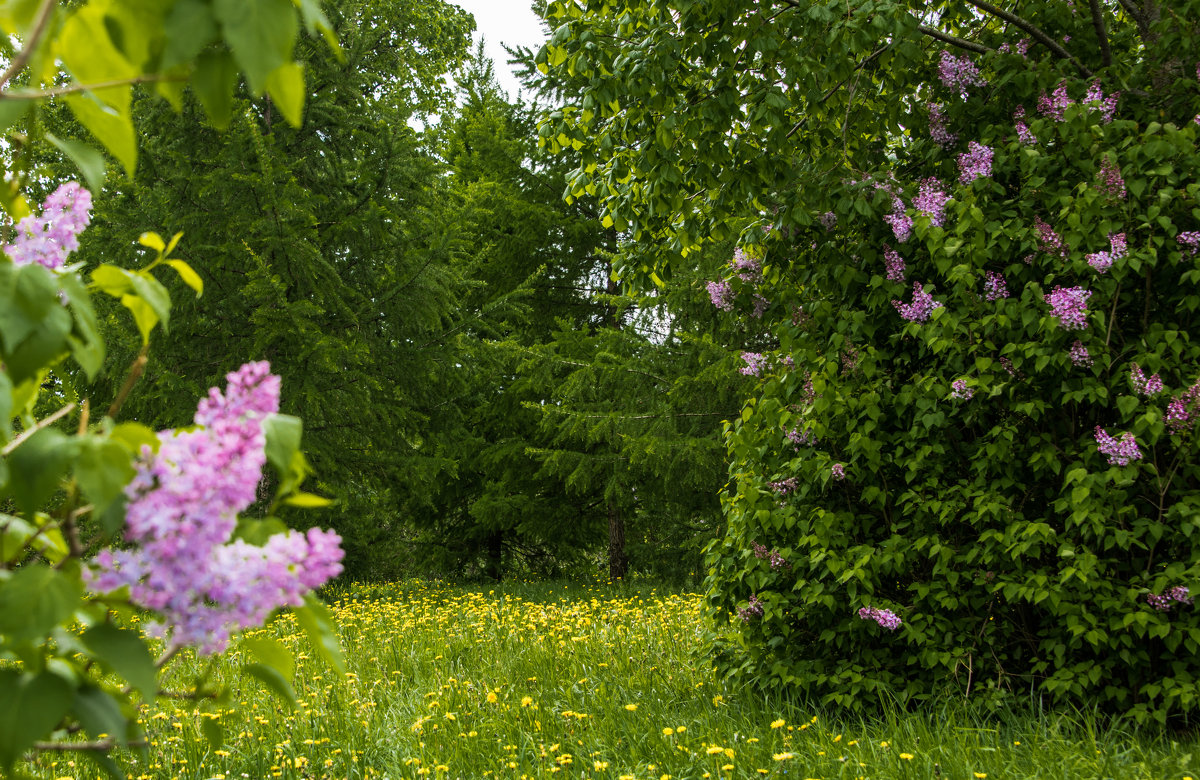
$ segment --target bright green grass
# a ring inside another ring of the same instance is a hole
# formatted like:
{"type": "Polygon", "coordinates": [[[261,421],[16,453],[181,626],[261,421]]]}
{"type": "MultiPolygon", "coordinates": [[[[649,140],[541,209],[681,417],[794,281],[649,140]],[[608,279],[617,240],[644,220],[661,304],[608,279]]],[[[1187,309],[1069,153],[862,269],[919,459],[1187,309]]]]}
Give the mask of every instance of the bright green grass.
{"type": "MultiPolygon", "coordinates": [[[[234,674],[236,650],[215,664],[213,675],[232,684],[234,698],[215,715],[198,714],[188,702],[167,702],[143,714],[152,742],[148,758],[120,757],[135,778],[440,778],[531,777],[662,778],[983,778],[1151,778],[1161,780],[1200,776],[1200,742],[1097,728],[1089,718],[1057,714],[992,722],[955,707],[861,722],[741,690],[716,679],[701,652],[700,597],[652,589],[523,584],[478,589],[406,582],[388,586],[356,586],[330,595],[351,671],[344,680],[304,652],[308,648],[287,616],[265,630],[301,655],[294,684],[302,706],[291,712],[254,682],[234,674]],[[201,720],[216,720],[227,734],[223,748],[213,751],[201,735],[201,720]]],[[[95,777],[94,766],[68,754],[39,758],[39,778],[95,777]]],[[[203,665],[184,657],[173,665],[173,684],[183,689],[203,665]]]]}

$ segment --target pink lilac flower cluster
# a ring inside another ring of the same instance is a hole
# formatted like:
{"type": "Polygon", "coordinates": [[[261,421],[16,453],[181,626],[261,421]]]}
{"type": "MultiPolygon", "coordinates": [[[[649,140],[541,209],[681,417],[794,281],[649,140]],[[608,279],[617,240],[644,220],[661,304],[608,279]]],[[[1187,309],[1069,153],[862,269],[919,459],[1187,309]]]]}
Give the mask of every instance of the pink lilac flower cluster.
{"type": "Polygon", "coordinates": [[[1107,272],[1116,260],[1122,259],[1128,250],[1125,233],[1115,233],[1109,235],[1110,246],[1109,250],[1086,255],[1087,262],[1093,269],[1102,274],[1107,272]]]}
{"type": "Polygon", "coordinates": [[[1185,586],[1174,586],[1159,594],[1148,594],[1146,598],[1148,604],[1158,611],[1167,612],[1176,604],[1192,605],[1193,601],[1189,594],[1189,589],[1185,586]]]}
{"type": "Polygon", "coordinates": [[[1200,231],[1188,231],[1177,234],[1177,241],[1182,247],[1186,247],[1189,251],[1189,255],[1193,256],[1200,252],[1200,231]]]}
{"type": "Polygon", "coordinates": [[[785,496],[796,490],[800,486],[796,477],[790,477],[785,479],[774,481],[767,484],[773,492],[781,496],[785,496]]]}
{"type": "Polygon", "coordinates": [[[957,142],[958,136],[948,130],[941,104],[933,103],[929,105],[929,123],[930,135],[935,142],[944,148],[949,148],[957,142]]]}
{"type": "Polygon", "coordinates": [[[992,173],[993,149],[972,140],[969,145],[968,151],[958,156],[959,182],[963,184],[969,184],[978,178],[989,178],[992,173]]]}
{"type": "Polygon", "coordinates": [[[280,382],[265,362],[249,363],[227,376],[228,386],[224,395],[215,387],[199,404],[194,419],[197,429],[179,433],[170,430],[160,433],[158,453],[145,446],[134,477],[127,487],[126,540],[138,545],[131,549],[102,551],[88,574],[89,586],[98,593],[129,586],[131,602],[161,614],[164,623],[153,627],[157,635],[168,636],[169,647],[196,646],[202,655],[223,651],[234,632],[262,624],[277,607],[301,605],[304,593],[327,582],[341,572],[340,536],[314,528],[304,534],[293,531],[274,535],[262,547],[231,539],[239,513],[253,503],[265,460],[263,419],[278,410],[280,382]]]}
{"type": "Polygon", "coordinates": [[[749,622],[752,618],[763,617],[764,611],[761,601],[757,598],[756,594],[752,594],[749,598],[748,605],[745,607],[737,609],[737,616],[744,622],[749,622]]]}
{"type": "Polygon", "coordinates": [[[837,217],[835,213],[831,211],[829,211],[822,214],[818,219],[819,222],[826,231],[831,231],[837,226],[837,217]]]}
{"type": "Polygon", "coordinates": [[[1069,353],[1070,358],[1073,364],[1078,367],[1087,367],[1092,365],[1094,361],[1090,355],[1088,349],[1084,346],[1080,340],[1076,340],[1070,348],[1069,353]]]}
{"type": "Polygon", "coordinates": [[[1075,102],[1068,96],[1065,82],[1061,82],[1051,95],[1042,94],[1038,102],[1038,110],[1045,116],[1059,122],[1064,121],[1066,108],[1075,102]]]}
{"type": "Polygon", "coordinates": [[[920,183],[918,193],[913,205],[920,213],[929,217],[933,225],[944,226],[944,212],[946,202],[950,199],[950,195],[946,193],[941,182],[936,178],[930,177],[925,179],[920,183]]]}
{"type": "Polygon", "coordinates": [[[768,551],[766,547],[758,543],[752,543],[751,546],[756,557],[760,559],[766,559],[772,569],[786,568],[790,568],[790,563],[775,549],[768,551]]]}
{"type": "Polygon", "coordinates": [[[970,400],[973,396],[974,390],[969,387],[965,379],[958,379],[951,383],[952,391],[949,398],[953,400],[970,400]]]}
{"type": "Polygon", "coordinates": [[[913,322],[921,323],[928,320],[934,309],[943,307],[943,304],[934,300],[931,293],[925,293],[921,282],[914,282],[913,289],[913,301],[908,305],[899,300],[893,300],[892,304],[903,319],[913,322]]]}
{"type": "Polygon", "coordinates": [[[977,86],[986,86],[987,82],[980,76],[978,68],[974,65],[966,55],[956,57],[942,50],[939,66],[939,76],[942,83],[949,88],[958,91],[963,100],[969,96],[968,87],[977,86]]]}
{"type": "Polygon", "coordinates": [[[840,353],[841,371],[842,375],[848,375],[853,373],[858,367],[861,355],[858,349],[854,345],[850,345],[843,349],[840,353]]]}
{"type": "Polygon", "coordinates": [[[1037,241],[1039,251],[1065,258],[1069,252],[1062,238],[1046,223],[1042,221],[1040,217],[1035,217],[1035,228],[1038,233],[1037,241]]]}
{"type": "Polygon", "coordinates": [[[1013,115],[1015,129],[1017,133],[1019,142],[1023,145],[1032,146],[1037,144],[1037,139],[1024,121],[1025,111],[1024,106],[1018,105],[1013,115]]]}
{"type": "Polygon", "coordinates": [[[1115,92],[1106,98],[1098,80],[1092,82],[1082,102],[1085,105],[1096,108],[1100,111],[1102,124],[1111,122],[1114,117],[1120,92],[1115,92]]]}
{"type": "Polygon", "coordinates": [[[1099,190],[1114,199],[1124,199],[1126,195],[1126,189],[1120,169],[1112,155],[1105,155],[1097,176],[1099,190]]]}
{"type": "Polygon", "coordinates": [[[762,295],[756,293],[753,297],[752,302],[752,309],[750,313],[754,319],[761,319],[762,315],[770,305],[770,301],[762,295]]]}
{"type": "Polygon", "coordinates": [[[761,272],[761,265],[757,260],[746,253],[743,248],[738,247],[735,251],[731,264],[737,276],[744,281],[750,282],[755,280],[761,272]]]}
{"type": "Polygon", "coordinates": [[[744,375],[758,377],[767,364],[768,358],[760,353],[744,352],[740,355],[747,365],[738,370],[744,375]]]}
{"type": "Polygon", "coordinates": [[[785,436],[793,445],[797,449],[804,446],[816,446],[817,440],[810,427],[802,429],[797,425],[791,429],[785,431],[785,436]]]}
{"type": "Polygon", "coordinates": [[[1182,396],[1172,399],[1168,406],[1165,420],[1172,435],[1179,435],[1190,429],[1192,421],[1200,404],[1200,382],[1197,382],[1185,391],[1182,396]]]}
{"type": "Polygon", "coordinates": [[[1092,292],[1080,287],[1064,288],[1057,285],[1045,299],[1050,306],[1052,316],[1058,319],[1061,327],[1068,330],[1082,330],[1088,328],[1087,317],[1087,304],[1092,292]]]}
{"type": "Polygon", "coordinates": [[[79,248],[78,235],[90,224],[92,199],[90,192],[74,181],[62,185],[46,198],[42,206],[40,215],[30,215],[21,219],[16,226],[16,237],[13,243],[3,246],[3,250],[17,266],[39,264],[51,270],[61,268],[70,254],[79,248]]]}
{"type": "Polygon", "coordinates": [[[832,465],[830,473],[832,478],[839,481],[844,480],[846,476],[844,463],[836,463],[832,465]]]}
{"type": "Polygon", "coordinates": [[[1028,50],[1031,44],[1031,39],[1021,39],[1012,47],[1007,43],[1002,44],[997,51],[1004,53],[1015,53],[1022,57],[1026,56],[1028,50]]]}
{"type": "Polygon", "coordinates": [[[905,282],[905,261],[890,245],[884,244],[884,253],[886,273],[886,277],[889,281],[898,282],[905,282]]]}
{"type": "Polygon", "coordinates": [[[989,301],[994,301],[1000,299],[1008,298],[1009,296],[1005,277],[1000,273],[992,271],[986,271],[984,281],[985,299],[989,301]]]}
{"type": "Polygon", "coordinates": [[[879,609],[871,606],[867,606],[859,609],[857,613],[859,618],[865,620],[872,620],[882,627],[893,631],[902,625],[902,620],[895,613],[888,609],[879,609]]]}
{"type": "Polygon", "coordinates": [[[1128,465],[1131,461],[1142,459],[1142,454],[1132,433],[1124,431],[1119,439],[1112,437],[1101,426],[1096,426],[1094,433],[1095,439],[1100,453],[1107,456],[1110,465],[1123,466],[1128,465]]]}
{"type": "Polygon", "coordinates": [[[1135,392],[1146,397],[1151,397],[1163,391],[1164,387],[1159,374],[1153,374],[1147,378],[1138,363],[1132,363],[1130,373],[1130,381],[1135,392]]]}
{"type": "Polygon", "coordinates": [[[711,281],[707,283],[707,288],[712,304],[723,311],[729,311],[733,309],[733,305],[734,292],[730,283],[724,280],[718,281],[711,281]]]}
{"type": "Polygon", "coordinates": [[[892,195],[892,213],[884,217],[884,221],[890,226],[897,241],[903,244],[912,236],[913,221],[906,213],[906,208],[903,201],[899,197],[892,195]]]}

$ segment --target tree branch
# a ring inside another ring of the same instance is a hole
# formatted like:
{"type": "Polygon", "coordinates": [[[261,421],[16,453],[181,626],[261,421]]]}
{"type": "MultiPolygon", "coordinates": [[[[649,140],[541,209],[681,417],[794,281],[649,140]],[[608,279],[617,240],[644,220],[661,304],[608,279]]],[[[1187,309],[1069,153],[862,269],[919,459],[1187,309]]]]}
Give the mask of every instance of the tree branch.
{"type": "Polygon", "coordinates": [[[51,425],[75,409],[75,403],[70,403],[47,417],[41,420],[32,427],[24,431],[1,450],[0,451],[0,457],[8,456],[21,444],[37,432],[51,425]]]}
{"type": "Polygon", "coordinates": [[[179,82],[186,81],[186,77],[176,76],[165,76],[157,74],[145,74],[128,79],[121,79],[85,84],[70,84],[60,87],[42,90],[26,91],[14,93],[0,93],[0,100],[38,100],[46,98],[81,93],[137,84],[167,82],[179,82]]]}
{"type": "Polygon", "coordinates": [[[920,25],[918,28],[923,34],[950,44],[956,47],[983,54],[994,51],[988,47],[981,44],[960,38],[941,31],[927,25],[920,25]]]}
{"type": "Polygon", "coordinates": [[[998,17],[1023,30],[1058,56],[1071,62],[1086,77],[1092,77],[1092,72],[1058,43],[1038,27],[1029,21],[1015,14],[1000,8],[985,0],[967,0],[970,4],[983,11],[998,17]]]}
{"type": "Polygon", "coordinates": [[[39,44],[41,38],[45,32],[49,21],[57,5],[56,0],[43,0],[42,4],[38,9],[33,28],[25,45],[15,57],[3,74],[0,74],[0,89],[7,85],[11,79],[23,69],[39,44]]]}
{"type": "Polygon", "coordinates": [[[1105,22],[1103,15],[1103,10],[1100,4],[1099,0],[1090,0],[1093,24],[1097,34],[1101,48],[1102,62],[1105,67],[1112,66],[1112,54],[1107,34],[1105,22]]]}
{"type": "MultiPolygon", "coordinates": [[[[76,751],[107,752],[117,747],[119,743],[111,739],[106,739],[90,742],[36,742],[32,748],[37,751],[76,751]]],[[[138,747],[144,747],[149,744],[143,740],[126,742],[121,746],[138,747]]]]}

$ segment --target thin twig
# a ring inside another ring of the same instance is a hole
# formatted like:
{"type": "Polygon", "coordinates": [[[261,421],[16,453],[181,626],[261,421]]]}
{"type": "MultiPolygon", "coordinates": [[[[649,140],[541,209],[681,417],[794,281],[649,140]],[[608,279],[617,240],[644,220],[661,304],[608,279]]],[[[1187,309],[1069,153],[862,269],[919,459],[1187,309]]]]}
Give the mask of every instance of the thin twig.
{"type": "Polygon", "coordinates": [[[49,21],[57,4],[56,0],[44,0],[38,10],[34,25],[25,46],[14,58],[7,69],[0,76],[0,90],[12,80],[25,66],[38,46],[41,38],[45,33],[49,21]]]}
{"type": "Polygon", "coordinates": [[[15,438],[0,451],[0,457],[8,456],[19,446],[26,440],[39,431],[51,425],[74,410],[76,405],[74,403],[70,403],[49,416],[44,418],[32,427],[27,429],[15,438]]]}
{"type": "Polygon", "coordinates": [[[66,742],[62,743],[52,742],[35,742],[33,749],[39,751],[64,751],[107,752],[119,746],[138,747],[146,747],[149,743],[144,740],[139,740],[120,743],[112,739],[106,739],[89,742],[66,742]]]}
{"type": "Polygon", "coordinates": [[[1103,15],[1103,10],[1100,4],[1099,0],[1090,0],[1093,24],[1095,28],[1099,41],[1101,49],[1102,62],[1105,67],[1112,66],[1112,54],[1107,34],[1105,21],[1103,15]]]}
{"type": "Polygon", "coordinates": [[[173,82],[187,81],[185,77],[177,76],[169,76],[154,74],[145,74],[127,79],[121,79],[85,84],[70,84],[60,87],[43,90],[15,93],[0,93],[0,101],[9,100],[38,100],[46,98],[67,95],[146,83],[173,82]]]}
{"type": "Polygon", "coordinates": [[[1058,56],[1071,62],[1086,78],[1093,75],[1090,70],[1041,29],[1026,19],[1015,14],[1000,8],[985,0],[966,0],[972,5],[981,10],[1004,20],[1023,30],[1058,56]]]}
{"type": "MultiPolygon", "coordinates": [[[[828,90],[817,103],[818,106],[823,104],[835,93],[844,86],[863,68],[876,59],[885,51],[889,48],[891,43],[881,47],[868,56],[860,63],[856,67],[852,74],[828,90]]],[[[788,132],[787,137],[789,138],[806,125],[811,113],[812,105],[806,112],[805,118],[802,119],[788,132]]]]}
{"type": "Polygon", "coordinates": [[[106,416],[114,419],[133,387],[141,376],[148,361],[148,344],[145,344],[131,365],[127,377],[118,394],[110,406],[106,416]]]}

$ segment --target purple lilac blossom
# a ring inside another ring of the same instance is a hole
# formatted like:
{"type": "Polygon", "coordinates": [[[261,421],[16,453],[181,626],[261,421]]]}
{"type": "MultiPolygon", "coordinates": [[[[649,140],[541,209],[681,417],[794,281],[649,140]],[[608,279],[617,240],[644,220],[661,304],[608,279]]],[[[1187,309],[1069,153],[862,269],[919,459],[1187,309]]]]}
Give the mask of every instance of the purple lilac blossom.
{"type": "Polygon", "coordinates": [[[781,496],[785,496],[796,490],[799,485],[798,479],[794,477],[790,477],[785,479],[774,481],[767,484],[773,492],[781,496]]]}
{"type": "Polygon", "coordinates": [[[817,218],[826,231],[831,231],[837,226],[837,217],[835,213],[831,211],[827,211],[817,218]]]}
{"type": "Polygon", "coordinates": [[[836,463],[832,465],[830,473],[832,478],[839,481],[844,480],[846,476],[844,463],[836,463]]]}
{"type": "Polygon", "coordinates": [[[985,274],[984,286],[985,292],[985,300],[992,301],[1009,297],[1005,276],[1000,273],[988,270],[985,274]]]}
{"type": "Polygon", "coordinates": [[[756,377],[760,376],[767,363],[767,357],[759,353],[747,352],[742,352],[741,357],[748,364],[739,370],[743,375],[756,377]]]}
{"type": "Polygon", "coordinates": [[[961,184],[969,184],[977,178],[990,178],[992,171],[993,149],[972,140],[969,145],[968,151],[958,156],[959,180],[961,184]]]}
{"type": "Polygon", "coordinates": [[[941,183],[937,178],[929,177],[920,182],[918,194],[913,205],[921,213],[929,217],[933,225],[944,226],[944,211],[946,202],[950,199],[950,195],[946,193],[941,183]]]}
{"type": "Polygon", "coordinates": [[[754,319],[760,319],[770,304],[770,301],[761,295],[756,293],[753,297],[752,302],[753,303],[751,315],[754,319]]]}
{"type": "Polygon", "coordinates": [[[1126,190],[1120,169],[1112,155],[1105,155],[1098,173],[1098,186],[1101,191],[1110,197],[1116,199],[1124,199],[1126,195],[1126,190]]]}
{"type": "Polygon", "coordinates": [[[798,424],[790,430],[785,431],[785,437],[798,449],[803,446],[815,446],[816,439],[812,432],[811,428],[805,428],[802,430],[798,424]]]}
{"type": "Polygon", "coordinates": [[[1177,241],[1181,246],[1181,248],[1185,247],[1188,249],[1191,256],[1195,256],[1200,250],[1200,231],[1188,231],[1177,234],[1177,241]]]}
{"type": "Polygon", "coordinates": [[[160,613],[164,623],[152,627],[158,635],[167,636],[170,648],[194,644],[202,655],[221,652],[234,632],[262,624],[275,608],[301,605],[304,593],[327,582],[341,572],[340,536],[314,528],[305,533],[291,531],[273,536],[261,547],[231,540],[238,514],[253,503],[265,460],[263,419],[278,410],[280,382],[265,362],[249,363],[227,376],[228,386],[224,394],[214,387],[200,402],[194,419],[197,428],[186,432],[162,431],[158,453],[144,446],[134,477],[127,487],[126,539],[139,545],[130,549],[101,551],[87,575],[89,586],[101,593],[128,585],[132,603],[160,613]]]}
{"type": "Polygon", "coordinates": [[[913,322],[921,323],[928,320],[934,309],[941,308],[943,304],[934,300],[931,294],[925,292],[920,282],[914,282],[913,289],[913,301],[908,305],[899,300],[893,300],[892,304],[903,319],[913,322]]]}
{"type": "Polygon", "coordinates": [[[757,260],[746,253],[743,248],[738,247],[735,251],[731,264],[737,275],[741,279],[748,282],[754,281],[761,272],[761,265],[757,260]]]}
{"type": "Polygon", "coordinates": [[[905,261],[890,245],[884,244],[884,253],[886,273],[886,277],[889,281],[898,282],[905,282],[905,261]]]}
{"type": "Polygon", "coordinates": [[[1051,315],[1058,319],[1061,327],[1068,330],[1082,330],[1088,328],[1087,317],[1087,303],[1092,293],[1081,287],[1064,288],[1057,285],[1045,299],[1052,309],[1051,315]]]}
{"type": "Polygon", "coordinates": [[[1064,258],[1068,255],[1068,251],[1062,238],[1046,223],[1042,221],[1040,217],[1035,217],[1035,228],[1038,232],[1038,246],[1039,250],[1048,254],[1057,255],[1064,258]]]}
{"type": "Polygon", "coordinates": [[[1017,133],[1019,141],[1022,145],[1032,146],[1037,144],[1037,139],[1030,130],[1027,125],[1023,120],[1025,115],[1025,108],[1019,104],[1013,115],[1015,129],[1017,133]]]}
{"type": "Polygon", "coordinates": [[[958,91],[961,98],[965,100],[969,96],[968,87],[975,86],[986,86],[987,82],[981,77],[977,68],[966,55],[956,57],[942,50],[939,66],[939,77],[943,84],[949,88],[958,91]]]}
{"type": "Polygon", "coordinates": [[[30,215],[21,219],[16,226],[16,237],[13,243],[3,247],[3,251],[9,256],[15,265],[20,266],[37,263],[51,270],[62,268],[68,256],[79,247],[78,235],[90,224],[92,199],[90,192],[74,181],[60,186],[44,200],[40,215],[30,215]]]}
{"type": "Polygon", "coordinates": [[[1059,122],[1064,121],[1066,108],[1074,103],[1068,96],[1065,82],[1061,82],[1051,96],[1043,93],[1038,102],[1038,110],[1045,116],[1059,122]]]}
{"type": "Polygon", "coordinates": [[[1113,263],[1112,255],[1107,250],[1086,255],[1086,259],[1089,265],[1096,271],[1101,274],[1106,273],[1111,267],[1113,263]]]}
{"type": "Polygon", "coordinates": [[[970,400],[973,396],[974,390],[969,387],[965,379],[958,379],[951,384],[952,390],[949,398],[953,400],[970,400]]]}
{"type": "Polygon", "coordinates": [[[731,284],[725,280],[719,281],[711,281],[707,283],[707,288],[712,304],[722,311],[729,311],[733,309],[733,301],[734,293],[731,284]]]}
{"type": "Polygon", "coordinates": [[[1070,359],[1075,366],[1080,367],[1087,367],[1092,365],[1094,361],[1087,349],[1080,340],[1076,340],[1072,345],[1069,352],[1070,359]]]}
{"type": "Polygon", "coordinates": [[[859,618],[865,620],[872,620],[882,627],[891,630],[897,629],[903,622],[895,613],[888,609],[879,609],[871,606],[867,606],[859,609],[857,613],[859,618]]]}
{"type": "Polygon", "coordinates": [[[1142,454],[1137,445],[1136,439],[1131,432],[1124,432],[1119,439],[1112,437],[1101,426],[1096,426],[1094,432],[1099,452],[1107,456],[1110,465],[1121,466],[1128,465],[1131,461],[1142,459],[1142,454]]]}
{"type": "Polygon", "coordinates": [[[935,142],[944,148],[948,148],[952,146],[956,143],[958,136],[948,130],[946,126],[941,104],[935,103],[929,105],[929,117],[930,135],[935,142]]]}
{"type": "Polygon", "coordinates": [[[1165,591],[1161,594],[1147,594],[1146,601],[1155,609],[1162,612],[1167,612],[1177,603],[1189,605],[1193,603],[1189,590],[1186,586],[1173,586],[1165,591]]]}
{"type": "Polygon", "coordinates": [[[1147,378],[1138,363],[1132,363],[1129,378],[1135,392],[1146,397],[1151,397],[1163,391],[1164,387],[1159,374],[1153,374],[1147,378]]]}
{"type": "Polygon", "coordinates": [[[1091,107],[1097,108],[1101,114],[1101,123],[1111,122],[1115,114],[1120,92],[1115,92],[1106,98],[1104,94],[1099,81],[1095,80],[1091,83],[1082,103],[1091,107]]]}
{"type": "Polygon", "coordinates": [[[1197,382],[1185,391],[1182,396],[1172,399],[1168,406],[1165,420],[1170,431],[1171,435],[1179,435],[1186,432],[1190,428],[1197,406],[1200,401],[1200,382],[1197,382]]]}
{"type": "Polygon", "coordinates": [[[744,622],[748,622],[755,617],[762,617],[764,612],[762,604],[757,597],[755,593],[749,597],[748,605],[743,608],[738,608],[737,615],[744,622]]]}

